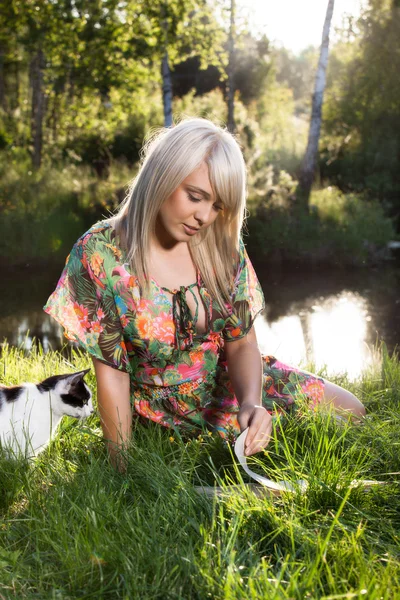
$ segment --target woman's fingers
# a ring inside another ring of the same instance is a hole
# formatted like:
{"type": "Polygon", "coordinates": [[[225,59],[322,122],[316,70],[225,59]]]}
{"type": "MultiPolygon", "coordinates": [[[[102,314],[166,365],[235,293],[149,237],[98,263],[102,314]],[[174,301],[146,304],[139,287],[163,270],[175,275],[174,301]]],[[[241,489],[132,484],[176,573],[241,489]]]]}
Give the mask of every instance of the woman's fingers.
{"type": "Polygon", "coordinates": [[[271,437],[272,429],[272,417],[266,410],[261,407],[261,411],[255,411],[252,416],[249,427],[249,430],[246,438],[245,455],[247,456],[260,451],[268,444],[271,437]]]}
{"type": "Polygon", "coordinates": [[[260,428],[259,432],[255,436],[254,441],[250,445],[245,447],[245,455],[249,456],[258,452],[264,449],[268,444],[271,438],[272,428],[272,423],[266,427],[260,428]]]}
{"type": "MultiPolygon", "coordinates": [[[[259,417],[265,415],[263,414],[267,412],[265,408],[259,405],[253,404],[247,404],[241,406],[238,416],[238,421],[242,432],[247,428],[250,428],[255,418],[258,423],[259,417]]],[[[252,437],[256,430],[252,430],[252,433],[248,432],[248,435],[246,439],[250,441],[252,437]]]]}

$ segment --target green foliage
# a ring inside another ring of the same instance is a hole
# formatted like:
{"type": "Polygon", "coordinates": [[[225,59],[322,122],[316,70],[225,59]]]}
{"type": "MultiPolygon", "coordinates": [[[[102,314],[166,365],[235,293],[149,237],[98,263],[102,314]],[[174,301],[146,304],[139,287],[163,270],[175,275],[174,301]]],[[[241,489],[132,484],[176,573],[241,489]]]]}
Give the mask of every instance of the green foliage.
{"type": "MultiPolygon", "coordinates": [[[[32,152],[32,135],[43,127],[44,154],[52,161],[59,159],[63,151],[70,152],[75,142],[84,161],[94,160],[97,164],[106,162],[115,133],[121,136],[129,120],[131,128],[135,119],[141,121],[141,134],[149,124],[149,119],[141,120],[141,116],[149,112],[149,98],[158,89],[159,103],[161,98],[160,71],[161,60],[167,49],[172,62],[197,55],[203,67],[215,63],[222,70],[224,34],[207,3],[195,0],[144,3],[134,0],[122,3],[116,0],[83,1],[76,4],[65,0],[59,2],[31,0],[27,2],[14,0],[4,3],[0,17],[0,33],[2,62],[0,72],[0,89],[6,92],[0,100],[5,132],[3,147],[11,140],[32,152]],[[40,101],[46,108],[45,119],[37,123],[32,117],[43,113],[37,109],[40,101]],[[38,83],[43,77],[43,86],[38,83]]],[[[136,149],[128,153],[128,160],[136,159],[138,140],[135,140],[136,149]]],[[[155,118],[157,101],[150,103],[155,118]]],[[[162,124],[162,120],[151,121],[151,125],[162,124]]],[[[116,155],[122,151],[120,143],[116,155]]]]}
{"type": "Polygon", "coordinates": [[[235,89],[240,91],[240,98],[245,105],[249,105],[253,101],[258,99],[273,81],[273,74],[271,66],[270,45],[269,41],[266,36],[257,40],[249,34],[242,36],[236,43],[237,48],[235,57],[234,72],[235,89]]]}
{"type": "Polygon", "coordinates": [[[400,54],[398,50],[398,41],[400,33],[400,22],[397,11],[391,1],[371,2],[364,10],[358,24],[360,34],[355,40],[352,34],[333,51],[324,115],[324,135],[321,146],[322,176],[328,178],[345,190],[356,191],[365,190],[370,196],[385,201],[392,214],[398,213],[400,184],[399,179],[399,141],[397,133],[400,126],[400,91],[398,73],[400,66],[400,54]]]}
{"type": "MultiPolygon", "coordinates": [[[[377,249],[383,247],[394,237],[393,225],[390,219],[385,216],[382,207],[378,201],[369,200],[354,194],[343,194],[331,186],[322,190],[314,192],[311,198],[311,206],[315,206],[322,222],[337,227],[348,241],[349,247],[354,245],[354,250],[365,244],[375,245],[377,249]]],[[[346,243],[343,238],[342,243],[346,243]]]]}
{"type": "MultiPolygon", "coordinates": [[[[357,382],[339,381],[358,395],[367,407],[368,417],[359,427],[336,421],[332,415],[302,410],[302,416],[288,420],[285,430],[276,432],[265,453],[251,459],[251,467],[275,480],[305,478],[310,482],[307,494],[288,495],[281,498],[257,497],[243,485],[244,473],[234,462],[230,448],[217,436],[205,435],[182,441],[155,423],[135,421],[132,443],[126,455],[128,467],[125,476],[114,472],[107,459],[97,414],[82,423],[68,418],[62,420],[58,436],[35,462],[11,462],[0,454],[0,480],[7,492],[0,497],[0,593],[6,598],[55,598],[54,591],[62,598],[202,598],[229,599],[355,597],[390,600],[400,595],[400,547],[398,533],[400,527],[398,429],[400,424],[397,385],[400,380],[399,357],[385,353],[375,366],[357,382]],[[197,494],[194,485],[240,485],[235,491],[214,501],[197,494]],[[364,491],[348,487],[353,478],[385,481],[388,485],[364,491]]],[[[0,383],[9,385],[24,381],[38,381],[52,374],[76,371],[90,366],[90,358],[75,350],[68,362],[57,352],[45,353],[36,345],[27,357],[22,350],[4,345],[0,357],[0,383]]],[[[95,392],[95,378],[92,371],[86,379],[95,392]]]]}
{"type": "Polygon", "coordinates": [[[272,57],[277,82],[289,88],[293,91],[293,97],[296,103],[296,114],[308,113],[310,108],[311,99],[314,87],[315,79],[315,73],[318,61],[318,49],[313,47],[306,48],[296,56],[285,48],[281,47],[273,50],[272,57]]]}
{"type": "Polygon", "coordinates": [[[142,89],[130,94],[125,90],[112,90],[106,105],[98,99],[94,101],[87,97],[84,102],[74,104],[65,119],[63,126],[68,134],[59,139],[59,150],[53,158],[53,165],[56,157],[59,163],[69,162],[80,164],[90,165],[100,176],[107,176],[109,167],[114,158],[133,163],[137,162],[140,150],[146,134],[151,127],[161,126],[163,122],[161,97],[152,84],[146,84],[142,89]]]}
{"type": "Polygon", "coordinates": [[[248,116],[257,126],[254,148],[255,151],[246,157],[251,167],[252,172],[256,178],[260,179],[256,172],[262,172],[271,166],[277,170],[286,170],[294,177],[296,173],[306,146],[308,126],[304,119],[295,115],[295,104],[292,90],[284,85],[275,82],[270,84],[264,92],[248,109],[248,116]]]}
{"type": "Polygon", "coordinates": [[[386,245],[395,235],[391,220],[386,217],[380,204],[376,201],[371,201],[354,194],[344,194],[336,188],[331,187],[312,192],[309,214],[299,212],[296,208],[294,195],[295,183],[288,174],[280,173],[277,184],[270,187],[263,199],[253,200],[247,226],[249,232],[248,245],[258,256],[271,259],[297,262],[302,261],[309,264],[322,264],[362,266],[380,260],[386,256],[386,245]]]}
{"type": "Polygon", "coordinates": [[[11,144],[12,140],[10,133],[7,131],[2,127],[0,130],[0,151],[5,149],[6,148],[11,144]]]}
{"type": "MultiPolygon", "coordinates": [[[[30,263],[42,259],[64,259],[75,241],[93,222],[113,209],[124,198],[126,189],[133,172],[121,164],[112,166],[107,181],[98,180],[87,168],[72,166],[59,169],[50,167],[44,168],[38,173],[28,170],[26,164],[17,160],[12,163],[10,152],[6,160],[0,163],[0,176],[3,182],[0,206],[0,255],[5,263],[10,264],[26,262],[30,263]]],[[[25,156],[27,163],[30,157],[25,156]]]]}
{"type": "Polygon", "coordinates": [[[226,118],[226,106],[221,90],[214,90],[205,95],[199,96],[195,95],[196,91],[193,89],[182,98],[176,98],[174,101],[174,118],[177,120],[190,116],[195,116],[212,119],[214,121],[223,125],[226,118]]]}

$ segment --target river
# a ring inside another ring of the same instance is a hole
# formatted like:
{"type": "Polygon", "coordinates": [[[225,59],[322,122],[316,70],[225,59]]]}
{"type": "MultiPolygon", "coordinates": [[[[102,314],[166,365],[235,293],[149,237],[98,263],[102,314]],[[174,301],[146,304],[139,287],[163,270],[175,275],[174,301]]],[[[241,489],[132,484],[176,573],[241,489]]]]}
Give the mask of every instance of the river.
{"type": "MultiPolygon", "coordinates": [[[[260,348],[263,353],[276,355],[281,361],[296,365],[313,364],[317,369],[325,367],[325,375],[345,373],[351,378],[357,378],[361,372],[374,358],[374,348],[383,340],[392,352],[400,340],[400,265],[390,264],[359,270],[345,270],[305,271],[301,269],[271,269],[259,264],[256,268],[266,299],[266,311],[257,319],[256,328],[260,348]]],[[[45,351],[51,349],[60,349],[65,342],[59,326],[41,308],[56,284],[62,267],[44,266],[40,268],[24,267],[0,271],[0,344],[6,340],[12,345],[21,346],[30,351],[33,337],[40,341],[45,351]]]]}

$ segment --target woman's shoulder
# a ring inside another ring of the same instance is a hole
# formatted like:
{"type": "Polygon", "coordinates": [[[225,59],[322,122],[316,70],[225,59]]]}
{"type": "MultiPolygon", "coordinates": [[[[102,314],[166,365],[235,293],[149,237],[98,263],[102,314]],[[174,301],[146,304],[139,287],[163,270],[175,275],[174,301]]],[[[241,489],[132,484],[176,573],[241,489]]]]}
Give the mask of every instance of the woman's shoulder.
{"type": "Polygon", "coordinates": [[[118,241],[113,225],[107,220],[97,222],[78,238],[74,245],[74,249],[77,250],[80,255],[89,253],[92,254],[96,252],[101,254],[106,253],[110,253],[119,260],[123,258],[123,253],[118,241]]]}
{"type": "Polygon", "coordinates": [[[109,221],[105,220],[101,220],[92,225],[89,229],[80,236],[76,242],[76,245],[80,246],[93,245],[97,244],[114,242],[115,238],[115,233],[114,229],[109,221]]]}
{"type": "Polygon", "coordinates": [[[112,224],[107,221],[98,221],[79,237],[73,246],[71,251],[67,258],[66,263],[71,266],[81,263],[86,269],[88,265],[96,265],[95,271],[102,265],[109,271],[115,267],[125,263],[126,259],[125,254],[117,242],[117,238],[112,224]]]}

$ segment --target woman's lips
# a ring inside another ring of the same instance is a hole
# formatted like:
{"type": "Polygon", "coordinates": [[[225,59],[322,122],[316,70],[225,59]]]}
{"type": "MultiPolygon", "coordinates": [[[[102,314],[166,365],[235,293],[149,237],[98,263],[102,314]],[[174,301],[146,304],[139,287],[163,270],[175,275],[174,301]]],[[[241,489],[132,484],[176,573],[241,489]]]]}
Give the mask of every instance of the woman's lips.
{"type": "Polygon", "coordinates": [[[198,232],[199,229],[188,226],[185,224],[183,224],[184,227],[187,234],[192,235],[193,235],[198,232]]]}

